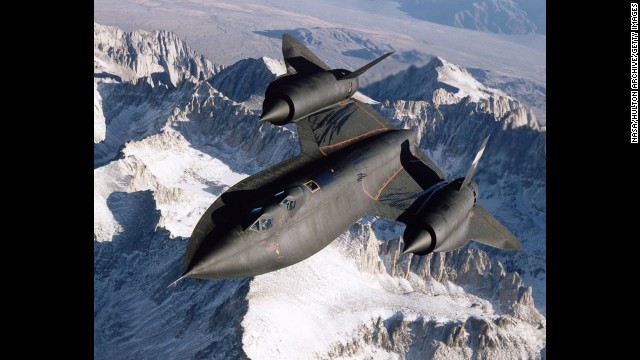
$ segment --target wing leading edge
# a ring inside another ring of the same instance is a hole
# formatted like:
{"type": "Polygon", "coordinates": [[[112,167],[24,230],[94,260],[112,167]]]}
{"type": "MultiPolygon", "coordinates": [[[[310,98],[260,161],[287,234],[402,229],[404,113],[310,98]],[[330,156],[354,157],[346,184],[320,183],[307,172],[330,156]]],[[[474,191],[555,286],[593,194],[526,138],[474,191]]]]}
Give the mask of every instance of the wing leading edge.
{"type": "Polygon", "coordinates": [[[483,208],[476,204],[473,208],[469,232],[469,238],[475,241],[491,246],[502,249],[507,249],[520,250],[522,246],[519,240],[491,214],[483,208]]]}

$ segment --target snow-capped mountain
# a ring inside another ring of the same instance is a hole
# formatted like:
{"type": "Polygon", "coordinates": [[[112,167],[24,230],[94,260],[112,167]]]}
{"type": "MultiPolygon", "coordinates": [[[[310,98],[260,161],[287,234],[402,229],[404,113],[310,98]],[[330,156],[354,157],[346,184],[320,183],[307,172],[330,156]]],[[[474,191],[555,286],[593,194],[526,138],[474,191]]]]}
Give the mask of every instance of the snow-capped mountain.
{"type": "Polygon", "coordinates": [[[425,256],[399,255],[401,224],[372,217],[364,217],[324,250],[297,265],[249,279],[211,281],[187,279],[170,288],[165,288],[182,272],[182,257],[192,228],[215,198],[239,180],[300,152],[294,127],[278,127],[258,121],[260,101],[267,83],[285,70],[282,61],[266,58],[241,60],[223,69],[203,58],[170,32],[123,32],[117,28],[95,24],[94,121],[94,350],[96,359],[131,358],[187,359],[196,358],[364,358],[542,358],[546,344],[546,320],[539,310],[544,310],[544,234],[545,186],[544,135],[528,108],[500,91],[487,88],[461,68],[441,58],[386,79],[362,91],[382,102],[378,109],[400,127],[418,128],[422,148],[449,175],[465,173],[484,134],[493,134],[477,173],[482,203],[521,238],[525,249],[521,253],[501,252],[476,244],[448,253],[425,256]]]}
{"type": "Polygon", "coordinates": [[[173,33],[165,31],[144,32],[146,31],[124,32],[116,27],[104,26],[94,23],[94,74],[95,78],[104,77],[112,77],[118,81],[126,81],[135,82],[139,79],[144,79],[152,85],[168,85],[175,86],[180,82],[188,78],[200,81],[208,79],[221,68],[211,62],[191,49],[173,33]]]}
{"type": "Polygon", "coordinates": [[[98,166],[111,160],[121,146],[127,141],[133,139],[141,139],[158,130],[163,125],[157,121],[171,114],[173,102],[185,101],[181,98],[187,91],[174,92],[169,90],[179,85],[190,88],[194,84],[208,79],[221,68],[189,48],[175,34],[164,31],[146,32],[142,31],[126,33],[116,27],[103,26],[94,23],[94,102],[95,108],[94,129],[94,165],[98,166]],[[108,93],[114,106],[104,106],[102,94],[108,93]],[[148,104],[153,101],[153,111],[149,113],[148,104]],[[165,96],[175,97],[170,101],[166,101],[165,96]],[[136,91],[130,91],[130,86],[136,86],[136,91]]]}

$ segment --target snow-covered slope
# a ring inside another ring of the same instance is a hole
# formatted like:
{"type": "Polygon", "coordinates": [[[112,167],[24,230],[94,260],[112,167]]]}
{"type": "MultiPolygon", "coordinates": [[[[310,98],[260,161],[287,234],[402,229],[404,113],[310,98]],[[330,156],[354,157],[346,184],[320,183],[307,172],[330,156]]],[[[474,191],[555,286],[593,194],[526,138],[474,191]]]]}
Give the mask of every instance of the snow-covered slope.
{"type": "Polygon", "coordinates": [[[477,102],[481,99],[488,99],[491,95],[506,96],[501,92],[493,89],[489,90],[472,76],[468,71],[441,58],[435,57],[425,66],[421,68],[411,67],[383,81],[378,82],[368,87],[367,92],[374,97],[385,97],[390,100],[397,100],[401,99],[410,100],[431,100],[431,95],[439,89],[443,89],[452,95],[449,100],[442,100],[456,103],[468,96],[470,101],[477,102]]]}
{"type": "MultiPolygon", "coordinates": [[[[94,92],[94,332],[95,359],[132,358],[190,359],[195,358],[454,358],[540,358],[546,342],[546,320],[534,303],[544,299],[544,158],[537,155],[545,134],[535,127],[527,108],[499,92],[483,87],[465,71],[441,58],[421,70],[436,74],[432,94],[424,90],[424,98],[400,99],[378,96],[380,110],[399,125],[418,128],[424,150],[449,174],[465,172],[484,132],[495,132],[478,171],[482,202],[522,238],[525,249],[520,254],[497,251],[475,244],[454,252],[423,257],[399,254],[401,224],[366,216],[324,250],[305,261],[285,269],[249,279],[210,281],[187,279],[167,290],[166,286],[180,275],[187,238],[207,206],[227,188],[247,175],[295,155],[300,150],[293,130],[259,122],[257,109],[266,83],[284,70],[281,61],[263,58],[244,60],[202,78],[176,71],[175,83],[153,81],[150,73],[137,73],[131,60],[110,67],[109,77],[96,72],[94,92]]],[[[121,40],[124,48],[135,47],[136,39],[146,33],[124,34],[113,28],[95,25],[97,58],[110,59],[107,45],[121,40]]],[[[175,35],[157,31],[149,51],[156,52],[175,35]]],[[[186,46],[166,47],[165,59],[194,53],[186,46]]],[[[162,58],[152,56],[146,66],[149,72],[157,70],[162,58]]]]}

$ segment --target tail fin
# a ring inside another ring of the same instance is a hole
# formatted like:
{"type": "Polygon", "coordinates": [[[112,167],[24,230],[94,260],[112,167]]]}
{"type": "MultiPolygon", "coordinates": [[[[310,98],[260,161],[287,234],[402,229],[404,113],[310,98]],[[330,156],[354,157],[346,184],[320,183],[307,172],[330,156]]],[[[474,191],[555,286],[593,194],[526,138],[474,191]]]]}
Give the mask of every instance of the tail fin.
{"type": "Polygon", "coordinates": [[[355,71],[348,74],[341,78],[342,79],[350,79],[355,78],[361,75],[366,71],[378,63],[394,53],[396,51],[392,51],[385,54],[381,56],[360,68],[355,71]]]}
{"type": "Polygon", "coordinates": [[[489,137],[488,135],[484,140],[481,146],[472,163],[472,165],[469,170],[460,187],[459,190],[465,188],[469,183],[472,179],[473,176],[475,172],[480,159],[482,156],[488,141],[489,137]]]}
{"type": "Polygon", "coordinates": [[[324,70],[329,70],[329,67],[299,41],[289,34],[283,34],[282,39],[282,50],[288,73],[309,74],[318,72],[324,70]]]}
{"type": "Polygon", "coordinates": [[[507,250],[520,250],[522,246],[519,240],[490,213],[476,204],[472,209],[472,213],[468,237],[472,240],[494,247],[507,250]]]}
{"type": "MultiPolygon", "coordinates": [[[[293,36],[288,34],[283,34],[282,39],[282,51],[288,73],[309,74],[316,73],[321,71],[330,69],[325,63],[293,36]]],[[[355,71],[346,75],[341,79],[349,79],[358,77],[370,68],[395,52],[389,52],[372,61],[355,71]]]]}

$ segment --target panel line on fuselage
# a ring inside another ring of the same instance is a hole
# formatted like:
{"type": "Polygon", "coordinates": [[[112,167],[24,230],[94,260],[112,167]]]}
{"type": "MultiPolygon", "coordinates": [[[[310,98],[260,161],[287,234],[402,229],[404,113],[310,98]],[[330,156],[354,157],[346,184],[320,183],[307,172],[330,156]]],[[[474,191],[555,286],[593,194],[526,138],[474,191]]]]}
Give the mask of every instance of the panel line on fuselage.
{"type": "Polygon", "coordinates": [[[372,114],[364,107],[360,105],[357,101],[354,101],[355,104],[366,113],[373,119],[386,129],[388,129],[385,124],[382,123],[372,114]]]}
{"type": "Polygon", "coordinates": [[[399,169],[394,172],[383,184],[382,186],[377,193],[375,197],[373,196],[365,189],[364,184],[364,177],[361,182],[363,191],[368,197],[375,201],[377,201],[384,190],[388,185],[400,172],[401,171],[405,168],[401,165],[399,169]]]}
{"type": "Polygon", "coordinates": [[[363,137],[366,137],[370,135],[375,133],[385,131],[390,129],[387,128],[378,128],[380,129],[375,129],[362,134],[337,143],[320,147],[319,148],[320,152],[325,156],[327,156],[327,155],[324,151],[324,149],[329,149],[334,147],[343,145],[347,143],[352,142],[363,137]]]}

